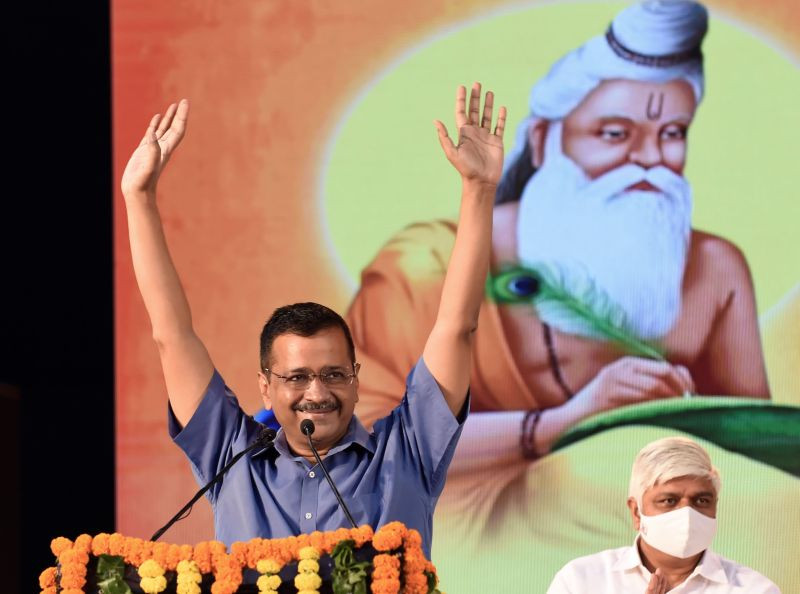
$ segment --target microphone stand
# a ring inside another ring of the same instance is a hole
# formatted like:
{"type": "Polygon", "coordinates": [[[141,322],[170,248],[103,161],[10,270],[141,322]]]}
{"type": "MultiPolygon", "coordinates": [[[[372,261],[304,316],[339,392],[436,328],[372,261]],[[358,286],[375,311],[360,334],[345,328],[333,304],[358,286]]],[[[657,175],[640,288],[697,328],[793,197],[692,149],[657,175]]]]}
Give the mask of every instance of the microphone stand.
{"type": "Polygon", "coordinates": [[[158,530],[151,536],[150,540],[155,541],[167,531],[173,524],[187,516],[195,502],[223,477],[223,476],[239,459],[249,452],[258,447],[270,447],[276,435],[276,430],[269,428],[263,428],[254,442],[249,446],[234,456],[212,479],[193,496],[191,500],[168,521],[163,527],[158,530]]]}
{"type": "Polygon", "coordinates": [[[312,420],[307,419],[301,422],[301,430],[307,437],[308,442],[317,463],[321,468],[325,477],[342,509],[351,525],[354,529],[358,527],[355,522],[350,512],[323,463],[312,441],[311,436],[315,428],[312,420]]]}

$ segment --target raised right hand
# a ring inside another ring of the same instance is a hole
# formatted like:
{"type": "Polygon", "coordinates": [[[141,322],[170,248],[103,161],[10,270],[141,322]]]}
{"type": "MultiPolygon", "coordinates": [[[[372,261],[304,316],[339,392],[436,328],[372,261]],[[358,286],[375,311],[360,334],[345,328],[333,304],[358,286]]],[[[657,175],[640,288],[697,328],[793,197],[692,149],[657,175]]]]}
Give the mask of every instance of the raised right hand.
{"type": "Polygon", "coordinates": [[[188,100],[184,99],[177,104],[170,104],[162,120],[161,114],[156,114],[152,119],[140,143],[131,156],[122,175],[121,186],[123,194],[126,198],[139,194],[154,195],[158,179],[172,154],[179,144],[185,134],[188,117],[189,105],[188,100]]]}
{"type": "Polygon", "coordinates": [[[694,383],[688,370],[682,366],[675,366],[665,361],[655,361],[638,357],[626,356],[606,366],[581,390],[567,404],[575,408],[581,418],[622,406],[660,398],[679,396],[687,392],[692,393],[695,389],[694,383]]]}

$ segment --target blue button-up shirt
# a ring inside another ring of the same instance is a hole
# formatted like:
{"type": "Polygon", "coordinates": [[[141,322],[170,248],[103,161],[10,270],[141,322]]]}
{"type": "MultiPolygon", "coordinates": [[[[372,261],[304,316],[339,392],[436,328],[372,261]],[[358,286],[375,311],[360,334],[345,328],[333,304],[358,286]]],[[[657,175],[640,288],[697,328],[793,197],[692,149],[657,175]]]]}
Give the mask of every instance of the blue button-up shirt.
{"type": "MultiPolygon", "coordinates": [[[[421,358],[407,378],[405,398],[389,416],[375,423],[370,434],[354,415],[343,439],[327,453],[324,463],[358,525],[368,524],[375,529],[391,521],[399,521],[421,533],[425,554],[430,558],[433,512],[467,414],[468,399],[458,418],[454,417],[431,373],[421,358]]],[[[214,510],[216,538],[228,544],[255,538],[280,538],[318,530],[327,531],[350,526],[320,468],[290,450],[283,431],[279,431],[273,448],[256,450],[235,464],[207,494],[214,510]]],[[[169,409],[169,434],[188,457],[198,483],[205,484],[236,454],[254,441],[261,426],[244,412],[216,370],[204,396],[188,424],[182,428],[169,409]]]]}

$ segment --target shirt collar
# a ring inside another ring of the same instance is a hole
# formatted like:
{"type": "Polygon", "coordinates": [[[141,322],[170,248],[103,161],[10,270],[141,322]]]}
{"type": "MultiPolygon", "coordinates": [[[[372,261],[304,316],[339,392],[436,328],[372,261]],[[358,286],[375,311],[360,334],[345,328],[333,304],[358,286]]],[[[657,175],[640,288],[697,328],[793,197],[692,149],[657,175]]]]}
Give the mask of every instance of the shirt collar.
{"type": "Polygon", "coordinates": [[[719,556],[710,549],[707,549],[704,554],[694,572],[713,582],[724,583],[728,583],[729,581],[719,556]]]}
{"type": "MultiPolygon", "coordinates": [[[[700,575],[710,581],[721,583],[728,583],[728,579],[719,556],[710,549],[706,549],[700,561],[688,579],[695,575],[700,575]]],[[[640,567],[646,570],[643,564],[639,553],[638,544],[640,535],[637,535],[636,539],[631,547],[627,547],[611,568],[617,571],[626,571],[640,567]]]]}
{"type": "Polygon", "coordinates": [[[627,547],[613,565],[611,570],[620,571],[626,571],[640,567],[644,568],[644,566],[639,555],[638,546],[639,535],[637,535],[636,539],[631,547],[627,547]]]}
{"type": "MultiPolygon", "coordinates": [[[[352,445],[358,445],[373,454],[375,453],[375,447],[373,435],[368,432],[355,415],[353,415],[348,426],[348,430],[342,438],[334,447],[330,449],[326,457],[346,449],[352,445]]],[[[257,456],[265,452],[273,452],[272,456],[282,455],[293,459],[298,458],[289,447],[284,430],[280,428],[274,441],[274,447],[260,450],[253,456],[257,456]]]]}

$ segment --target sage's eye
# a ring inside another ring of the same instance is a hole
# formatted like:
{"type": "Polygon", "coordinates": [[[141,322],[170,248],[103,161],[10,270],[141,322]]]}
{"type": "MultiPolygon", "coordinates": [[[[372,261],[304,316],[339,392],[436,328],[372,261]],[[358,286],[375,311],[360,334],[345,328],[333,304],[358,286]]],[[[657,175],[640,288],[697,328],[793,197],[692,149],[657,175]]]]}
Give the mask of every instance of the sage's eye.
{"type": "Polygon", "coordinates": [[[519,275],[508,280],[507,287],[508,291],[519,297],[529,297],[535,295],[539,289],[539,282],[537,278],[529,275],[519,275]]]}

